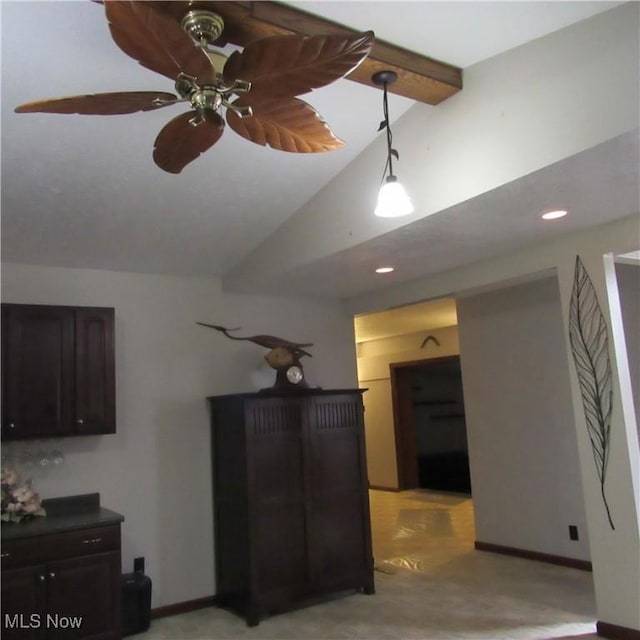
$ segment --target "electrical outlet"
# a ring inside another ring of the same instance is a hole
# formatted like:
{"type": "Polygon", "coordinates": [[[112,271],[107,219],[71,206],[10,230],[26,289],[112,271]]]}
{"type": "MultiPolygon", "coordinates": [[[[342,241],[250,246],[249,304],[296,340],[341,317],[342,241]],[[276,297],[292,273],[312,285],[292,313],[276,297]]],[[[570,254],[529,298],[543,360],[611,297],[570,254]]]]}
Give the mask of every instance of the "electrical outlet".
{"type": "Polygon", "coordinates": [[[569,536],[570,540],[574,540],[575,541],[579,540],[578,529],[576,525],[569,525],[569,536]]]}
{"type": "Polygon", "coordinates": [[[144,557],[139,557],[134,559],[133,564],[135,573],[144,573],[145,567],[145,561],[144,557]]]}

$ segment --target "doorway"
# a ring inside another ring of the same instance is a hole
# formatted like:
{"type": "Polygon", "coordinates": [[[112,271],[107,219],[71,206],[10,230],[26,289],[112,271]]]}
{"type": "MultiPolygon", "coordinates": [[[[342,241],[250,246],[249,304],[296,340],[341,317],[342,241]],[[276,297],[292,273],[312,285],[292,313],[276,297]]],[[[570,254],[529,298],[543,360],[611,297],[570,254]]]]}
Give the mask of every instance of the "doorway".
{"type": "Polygon", "coordinates": [[[389,364],[392,393],[399,489],[403,490],[419,488],[460,493],[471,495],[471,489],[462,382],[459,356],[389,364]]]}

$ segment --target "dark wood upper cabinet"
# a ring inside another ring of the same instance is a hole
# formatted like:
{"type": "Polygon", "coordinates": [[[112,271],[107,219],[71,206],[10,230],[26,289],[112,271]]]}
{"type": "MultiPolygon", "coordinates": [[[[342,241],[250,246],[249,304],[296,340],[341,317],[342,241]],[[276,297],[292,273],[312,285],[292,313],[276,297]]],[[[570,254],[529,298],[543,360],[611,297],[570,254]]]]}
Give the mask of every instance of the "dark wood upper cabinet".
{"type": "Polygon", "coordinates": [[[76,430],[78,434],[115,433],[115,374],[114,341],[114,309],[81,308],[75,310],[75,353],[76,381],[75,404],[76,430]]]}
{"type": "Polygon", "coordinates": [[[114,345],[114,309],[100,308],[12,304],[2,303],[2,440],[115,433],[115,368],[114,345]]]}

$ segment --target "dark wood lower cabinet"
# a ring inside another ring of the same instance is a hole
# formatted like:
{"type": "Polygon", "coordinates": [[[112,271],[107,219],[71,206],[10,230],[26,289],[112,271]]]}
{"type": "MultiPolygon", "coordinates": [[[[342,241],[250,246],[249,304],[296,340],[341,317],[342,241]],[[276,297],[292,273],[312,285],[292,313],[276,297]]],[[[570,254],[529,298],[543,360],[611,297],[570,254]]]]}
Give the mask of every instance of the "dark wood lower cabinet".
{"type": "Polygon", "coordinates": [[[249,625],[256,625],[262,616],[347,590],[374,593],[373,570],[361,390],[301,390],[296,392],[245,394],[209,398],[212,409],[212,436],[217,598],[222,605],[230,606],[243,613],[249,625]]]}
{"type": "Polygon", "coordinates": [[[2,638],[25,640],[118,640],[120,636],[120,580],[121,572],[120,549],[120,526],[106,526],[2,542],[2,638]]]}
{"type": "Polygon", "coordinates": [[[6,640],[40,640],[45,638],[45,627],[41,623],[42,619],[45,614],[46,587],[43,577],[43,567],[33,566],[26,568],[2,571],[1,581],[2,625],[2,637],[6,640]]]}
{"type": "Polygon", "coordinates": [[[120,555],[117,551],[75,558],[50,564],[47,568],[49,572],[49,580],[47,594],[48,612],[54,615],[50,622],[47,638],[52,640],[74,638],[105,640],[119,636],[120,629],[115,624],[119,621],[120,597],[120,555]],[[77,629],[70,629],[65,621],[81,621],[77,629]],[[56,616],[62,616],[65,620],[64,624],[55,626],[56,616]]]}

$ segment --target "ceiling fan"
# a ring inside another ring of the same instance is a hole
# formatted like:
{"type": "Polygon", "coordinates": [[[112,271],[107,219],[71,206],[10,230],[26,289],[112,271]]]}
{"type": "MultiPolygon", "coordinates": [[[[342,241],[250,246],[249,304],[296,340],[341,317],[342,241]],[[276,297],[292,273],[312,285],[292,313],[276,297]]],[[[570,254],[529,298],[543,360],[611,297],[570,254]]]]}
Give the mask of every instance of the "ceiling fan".
{"type": "Polygon", "coordinates": [[[165,92],[115,92],[35,101],[15,107],[17,113],[39,112],[65,114],[112,115],[154,110],[179,103],[189,103],[190,110],[174,118],[163,127],[155,141],[153,156],[155,163],[163,170],[176,174],[219,140],[225,128],[221,110],[226,109],[226,123],[237,133],[251,142],[289,152],[308,153],[331,151],[344,145],[313,107],[296,96],[312,91],[347,75],[365,59],[373,46],[374,34],[370,31],[352,35],[303,36],[299,35],[270,36],[256,41],[227,57],[210,46],[223,34],[224,22],[221,16],[205,8],[194,8],[194,2],[183,2],[185,10],[181,23],[152,3],[142,0],[104,0],[104,7],[112,38],[121,50],[147,68],[174,80],[177,95],[165,92]]]}

